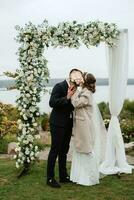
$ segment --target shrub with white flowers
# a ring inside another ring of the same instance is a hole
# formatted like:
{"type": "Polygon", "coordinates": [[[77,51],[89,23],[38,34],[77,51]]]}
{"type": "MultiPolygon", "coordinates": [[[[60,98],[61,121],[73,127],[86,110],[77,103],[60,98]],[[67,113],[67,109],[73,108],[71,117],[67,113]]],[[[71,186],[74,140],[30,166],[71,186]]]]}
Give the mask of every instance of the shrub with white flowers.
{"type": "Polygon", "coordinates": [[[98,46],[102,41],[111,46],[115,45],[119,35],[119,31],[117,28],[116,24],[112,23],[111,24],[98,21],[92,22],[85,24],[79,24],[75,21],[71,22],[66,22],[60,23],[56,26],[49,26],[46,20],[40,25],[36,26],[31,23],[26,24],[24,28],[16,26],[16,30],[18,31],[18,35],[16,39],[20,44],[20,46],[17,53],[18,53],[20,65],[20,69],[18,74],[16,78],[16,84],[17,88],[20,92],[20,96],[17,100],[18,109],[20,112],[20,119],[18,120],[18,124],[20,131],[18,138],[18,146],[16,149],[16,153],[15,157],[16,161],[16,167],[25,166],[25,164],[30,164],[35,161],[38,156],[39,151],[38,146],[35,145],[35,140],[39,137],[37,120],[39,116],[39,109],[36,103],[40,102],[40,93],[45,86],[45,82],[48,81],[49,76],[49,72],[47,66],[47,61],[43,55],[44,50],[50,46],[56,47],[60,47],[79,48],[82,43],[88,48],[91,46],[98,46]]]}

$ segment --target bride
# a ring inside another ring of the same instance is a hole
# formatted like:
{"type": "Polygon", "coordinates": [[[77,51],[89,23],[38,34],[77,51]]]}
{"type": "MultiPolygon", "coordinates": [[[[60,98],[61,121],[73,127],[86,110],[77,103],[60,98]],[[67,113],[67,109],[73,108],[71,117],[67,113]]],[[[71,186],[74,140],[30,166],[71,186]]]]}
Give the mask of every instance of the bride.
{"type": "Polygon", "coordinates": [[[91,74],[87,73],[84,73],[84,81],[80,81],[84,83],[82,83],[82,87],[77,87],[77,89],[75,93],[71,98],[72,103],[74,107],[74,116],[73,139],[73,151],[71,168],[70,179],[71,181],[81,185],[89,186],[97,184],[99,184],[99,180],[100,176],[99,171],[99,166],[103,160],[104,156],[106,140],[106,131],[101,115],[97,106],[97,105],[94,100],[95,86],[96,81],[95,77],[91,74]]]}

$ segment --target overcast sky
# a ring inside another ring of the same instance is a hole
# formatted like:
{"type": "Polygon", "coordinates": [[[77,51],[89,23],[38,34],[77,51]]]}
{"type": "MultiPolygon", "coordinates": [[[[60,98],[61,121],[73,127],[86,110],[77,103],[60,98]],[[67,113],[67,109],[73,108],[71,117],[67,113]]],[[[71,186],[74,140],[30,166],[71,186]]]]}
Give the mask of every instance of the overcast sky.
{"type": "MultiPolygon", "coordinates": [[[[50,25],[57,24],[63,21],[71,21],[76,20],[79,22],[86,22],[94,20],[100,20],[104,21],[117,23],[119,28],[128,28],[129,32],[129,77],[134,78],[134,14],[134,0],[0,0],[0,74],[5,71],[10,71],[14,72],[19,67],[19,63],[17,61],[17,57],[15,54],[19,45],[15,42],[14,38],[18,32],[14,29],[15,25],[23,26],[29,21],[35,24],[41,24],[45,18],[48,20],[50,25]]],[[[83,46],[78,49],[79,50],[64,48],[66,49],[58,49],[49,48],[44,54],[48,60],[48,65],[50,72],[51,78],[58,78],[67,76],[71,68],[77,67],[85,71],[89,71],[95,74],[96,77],[107,77],[107,69],[105,55],[105,49],[103,45],[102,45],[97,48],[93,46],[90,50],[83,46]]]]}

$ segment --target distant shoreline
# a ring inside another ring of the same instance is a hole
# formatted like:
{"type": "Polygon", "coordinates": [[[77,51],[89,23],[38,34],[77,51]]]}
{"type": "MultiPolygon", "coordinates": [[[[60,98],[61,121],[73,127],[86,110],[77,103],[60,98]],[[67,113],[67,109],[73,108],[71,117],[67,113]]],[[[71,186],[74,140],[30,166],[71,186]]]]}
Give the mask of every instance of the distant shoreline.
{"type": "MultiPolygon", "coordinates": [[[[0,86],[1,90],[2,88],[6,90],[6,88],[13,88],[15,85],[15,80],[3,79],[5,80],[0,80],[0,86]]],[[[48,83],[45,83],[46,87],[53,87],[55,84],[64,80],[64,78],[60,78],[56,79],[52,78],[54,79],[50,79],[48,83]]],[[[108,84],[108,78],[97,78],[97,83],[96,83],[99,87],[99,85],[102,86],[107,86],[108,84]]],[[[128,79],[127,84],[128,85],[134,85],[134,79],[128,79]]]]}

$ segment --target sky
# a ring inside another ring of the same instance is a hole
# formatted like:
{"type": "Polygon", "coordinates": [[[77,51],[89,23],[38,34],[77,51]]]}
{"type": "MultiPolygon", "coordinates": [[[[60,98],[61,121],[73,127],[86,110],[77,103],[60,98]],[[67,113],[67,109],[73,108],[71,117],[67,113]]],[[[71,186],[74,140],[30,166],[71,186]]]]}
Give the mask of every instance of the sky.
{"type": "MultiPolygon", "coordinates": [[[[134,15],[134,0],[0,0],[0,75],[5,71],[9,71],[14,72],[19,66],[16,53],[19,46],[14,39],[17,34],[17,32],[14,27],[17,25],[23,26],[30,21],[35,24],[41,24],[44,19],[48,19],[49,25],[57,25],[59,22],[76,20],[80,23],[85,23],[89,21],[99,20],[104,21],[116,23],[120,29],[127,28],[129,32],[129,65],[128,78],[134,78],[134,21],[133,23],[134,15]]],[[[105,50],[105,45],[101,45],[98,47],[92,47],[88,50],[85,46],[81,46],[78,50],[65,48],[61,49],[58,48],[54,49],[50,47],[43,53],[48,61],[48,66],[50,73],[50,78],[60,78],[67,77],[69,72],[73,68],[78,68],[84,71],[87,71],[94,74],[97,77],[108,77],[108,72],[106,63],[105,50]]]]}

